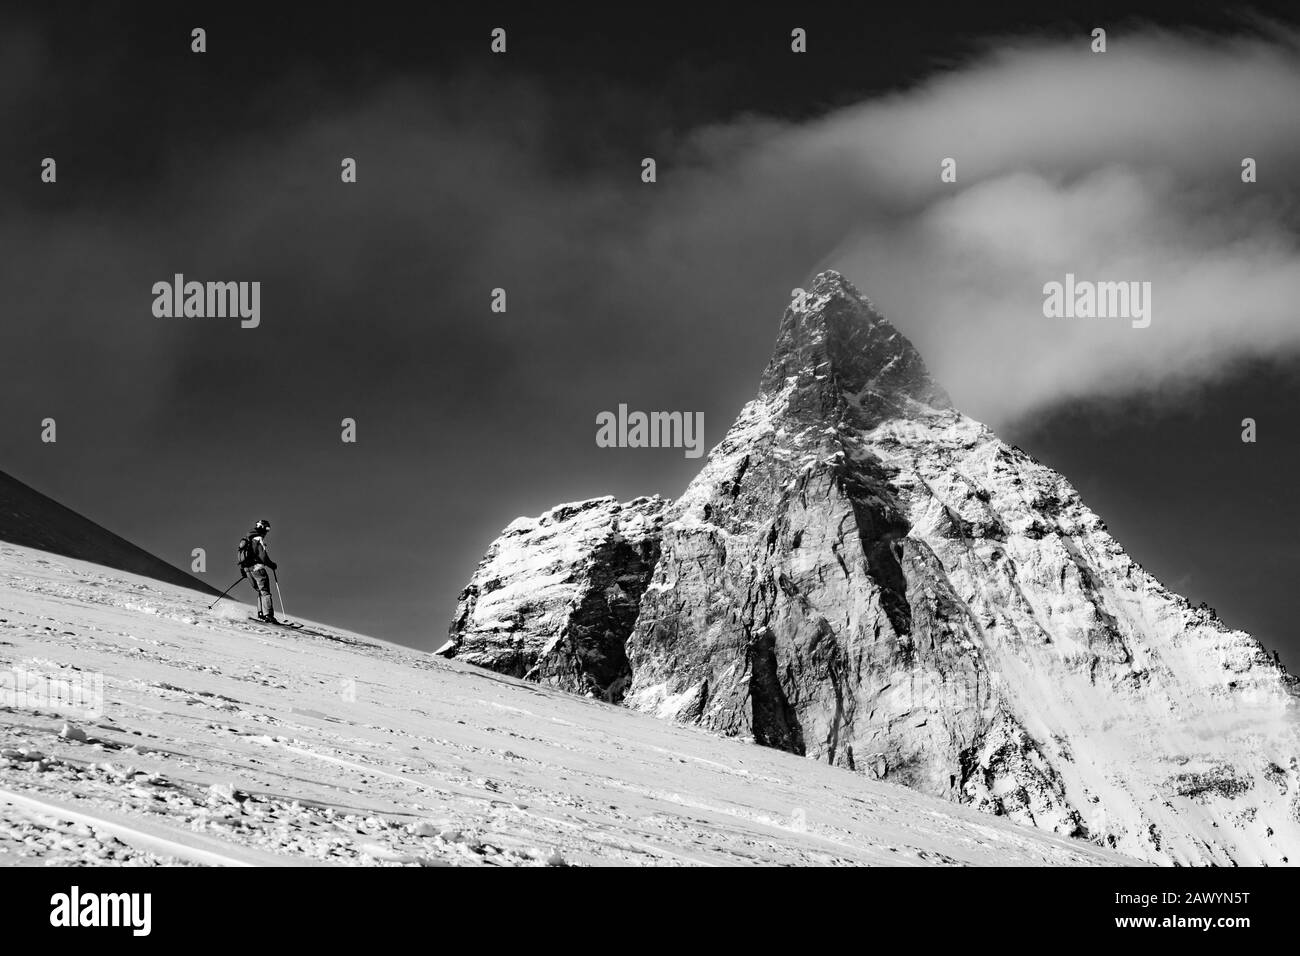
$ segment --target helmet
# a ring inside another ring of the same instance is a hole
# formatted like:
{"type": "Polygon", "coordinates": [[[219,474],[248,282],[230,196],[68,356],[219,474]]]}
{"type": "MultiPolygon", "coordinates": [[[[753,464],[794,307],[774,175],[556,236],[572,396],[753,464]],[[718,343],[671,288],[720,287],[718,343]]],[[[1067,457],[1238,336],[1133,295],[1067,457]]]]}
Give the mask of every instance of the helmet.
{"type": "Polygon", "coordinates": [[[268,531],[270,530],[270,526],[269,522],[263,519],[257,521],[253,529],[260,532],[268,531]]]}

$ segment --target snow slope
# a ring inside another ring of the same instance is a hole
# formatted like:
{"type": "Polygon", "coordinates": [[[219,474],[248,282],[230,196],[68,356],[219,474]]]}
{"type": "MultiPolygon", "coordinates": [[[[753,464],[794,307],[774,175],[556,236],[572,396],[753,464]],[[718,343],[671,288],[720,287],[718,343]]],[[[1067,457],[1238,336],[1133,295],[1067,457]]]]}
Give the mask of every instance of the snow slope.
{"type": "Polygon", "coordinates": [[[226,605],[225,615],[205,612],[206,599],[193,591],[24,547],[0,544],[0,691],[10,695],[0,710],[0,863],[380,864],[389,865],[723,864],[1078,865],[1123,863],[1125,859],[1087,844],[1031,829],[837,768],[324,626],[314,633],[268,628],[247,620],[244,605],[226,605]],[[38,698],[51,681],[78,682],[77,714],[38,698]],[[29,697],[15,697],[19,670],[29,697]],[[96,680],[102,680],[102,702],[95,708],[96,680]]]}

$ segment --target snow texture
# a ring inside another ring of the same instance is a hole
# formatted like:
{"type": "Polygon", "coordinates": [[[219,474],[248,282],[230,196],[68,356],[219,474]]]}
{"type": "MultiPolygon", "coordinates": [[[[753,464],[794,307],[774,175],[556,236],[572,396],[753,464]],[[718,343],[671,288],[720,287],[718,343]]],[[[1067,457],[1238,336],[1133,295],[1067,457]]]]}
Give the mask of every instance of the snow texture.
{"type": "Polygon", "coordinates": [[[320,625],[296,632],[207,611],[203,594],[14,545],[0,547],[0,676],[22,672],[31,697],[0,707],[0,863],[454,866],[501,866],[718,864],[1091,865],[1117,862],[1112,854],[829,767],[427,654],[320,625]],[[102,707],[69,708],[35,700],[41,685],[102,679],[102,707]]]}

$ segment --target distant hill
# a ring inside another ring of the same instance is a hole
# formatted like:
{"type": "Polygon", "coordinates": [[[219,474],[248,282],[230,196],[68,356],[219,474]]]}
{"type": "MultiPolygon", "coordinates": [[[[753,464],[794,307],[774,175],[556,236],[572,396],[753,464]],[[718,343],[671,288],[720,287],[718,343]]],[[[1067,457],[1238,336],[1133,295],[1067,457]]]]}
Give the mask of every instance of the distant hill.
{"type": "Polygon", "coordinates": [[[0,471],[0,539],[24,546],[34,548],[148,577],[171,584],[212,594],[220,593],[211,586],[171,565],[5,473],[0,471]]]}

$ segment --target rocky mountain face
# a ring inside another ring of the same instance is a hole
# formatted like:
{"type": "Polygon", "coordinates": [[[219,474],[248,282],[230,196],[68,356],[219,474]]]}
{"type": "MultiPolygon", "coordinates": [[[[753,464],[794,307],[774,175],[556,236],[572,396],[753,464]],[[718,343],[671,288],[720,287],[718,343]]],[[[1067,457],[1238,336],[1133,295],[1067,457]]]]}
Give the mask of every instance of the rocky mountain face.
{"type": "Polygon", "coordinates": [[[478,664],[618,700],[633,708],[793,752],[1160,863],[1300,863],[1300,743],[1297,683],[1255,641],[1162,587],[1122,550],[1065,479],[953,408],[913,347],[840,274],[818,275],[802,310],[788,309],[760,389],[679,500],[590,501],[514,522],[492,546],[460,602],[447,652],[478,664]]]}
{"type": "Polygon", "coordinates": [[[557,506],[536,519],[516,518],[490,547],[472,579],[459,598],[449,640],[437,653],[518,677],[541,681],[574,692],[620,701],[631,676],[624,646],[637,618],[641,598],[659,556],[662,520],[668,502],[656,496],[621,504],[611,497],[557,506]]]}

